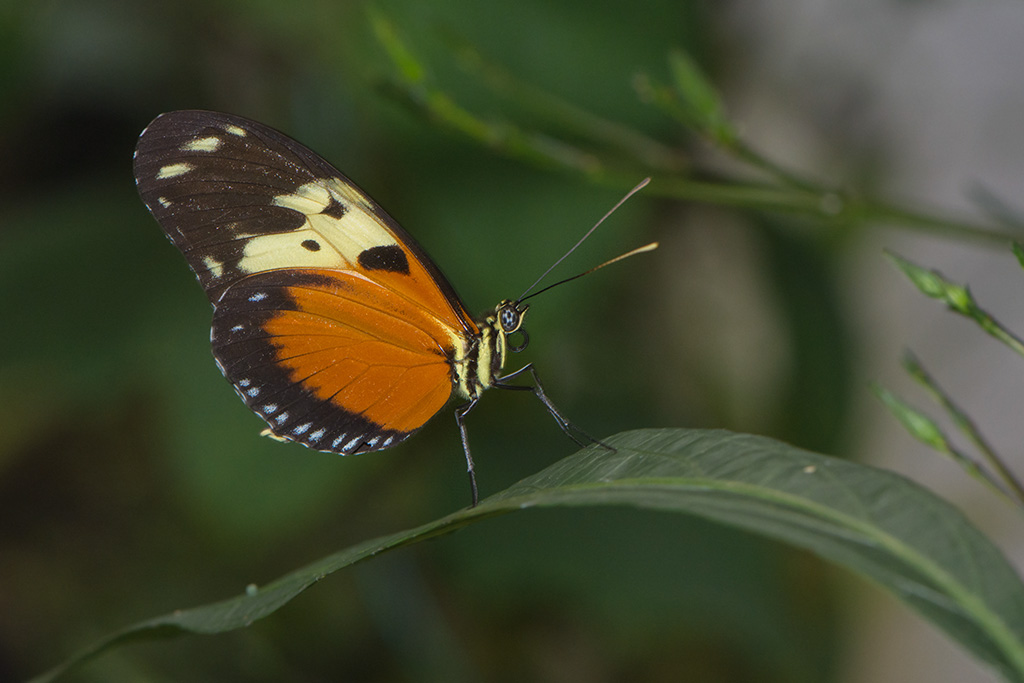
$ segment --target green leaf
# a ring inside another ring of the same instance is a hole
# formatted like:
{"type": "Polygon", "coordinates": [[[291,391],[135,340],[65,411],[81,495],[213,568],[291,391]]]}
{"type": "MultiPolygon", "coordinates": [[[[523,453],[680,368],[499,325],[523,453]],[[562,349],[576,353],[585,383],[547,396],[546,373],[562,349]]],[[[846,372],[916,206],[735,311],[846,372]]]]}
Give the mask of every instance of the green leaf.
{"type": "Polygon", "coordinates": [[[422,86],[427,80],[426,69],[413,52],[405,45],[393,23],[373,5],[368,5],[367,12],[373,29],[378,41],[385,49],[392,62],[398,70],[404,82],[414,86],[422,86]]]}
{"type": "Polygon", "coordinates": [[[1024,342],[986,311],[978,305],[967,287],[947,280],[938,271],[925,269],[891,252],[885,254],[895,263],[921,292],[930,297],[944,301],[950,309],[975,321],[985,332],[1003,343],[1019,355],[1024,356],[1024,342]]]}
{"type": "Polygon", "coordinates": [[[37,680],[48,681],[114,645],[134,640],[186,633],[218,633],[243,627],[270,614],[315,583],[334,572],[388,550],[435,537],[486,518],[534,507],[621,505],[693,514],[780,540],[811,551],[863,575],[893,593],[1011,681],[1024,681],[1024,585],[1002,554],[953,507],[909,480],[888,472],[804,451],[767,438],[720,431],[654,429],[622,433],[606,440],[616,451],[592,445],[480,503],[416,528],[372,540],[333,554],[261,587],[251,586],[238,597],[140,622],[106,638],[37,680]]]}
{"type": "Polygon", "coordinates": [[[948,440],[935,422],[922,413],[914,409],[887,390],[879,386],[873,386],[873,391],[883,402],[889,410],[903,425],[906,430],[915,438],[927,445],[944,453],[948,453],[951,449],[948,440]]]}
{"type": "MultiPolygon", "coordinates": [[[[987,470],[980,462],[956,449],[939,433],[940,437],[945,441],[945,451],[941,445],[936,445],[919,436],[921,440],[952,457],[970,475],[989,487],[997,494],[1019,508],[1024,507],[1024,487],[967,413],[944,391],[913,354],[908,351],[904,353],[903,366],[913,379],[924,387],[932,398],[944,409],[958,429],[978,450],[992,472],[987,470]]],[[[909,431],[914,432],[910,424],[900,414],[901,402],[890,394],[879,388],[875,391],[889,407],[891,412],[902,420],[909,431]]]]}
{"type": "Polygon", "coordinates": [[[694,60],[686,52],[675,50],[669,54],[669,64],[674,85],[683,106],[693,124],[721,144],[732,145],[735,141],[737,136],[726,116],[718,92],[694,60]]]}
{"type": "Polygon", "coordinates": [[[943,277],[938,271],[925,269],[891,252],[886,252],[887,256],[896,264],[920,291],[927,296],[942,300],[951,308],[956,311],[969,316],[974,303],[966,287],[952,282],[943,277]]]}

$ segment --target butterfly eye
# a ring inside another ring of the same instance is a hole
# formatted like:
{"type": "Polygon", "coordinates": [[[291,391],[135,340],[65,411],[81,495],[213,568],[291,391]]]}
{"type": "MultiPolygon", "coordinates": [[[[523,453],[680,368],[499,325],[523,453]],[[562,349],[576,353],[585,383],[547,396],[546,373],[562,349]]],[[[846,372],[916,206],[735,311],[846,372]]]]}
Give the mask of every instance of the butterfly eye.
{"type": "Polygon", "coordinates": [[[507,337],[518,332],[521,337],[521,342],[517,344],[508,343],[508,349],[513,352],[519,352],[525,349],[529,342],[529,336],[522,327],[523,318],[530,305],[507,300],[503,300],[499,305],[497,309],[498,322],[503,334],[507,337]]]}
{"type": "Polygon", "coordinates": [[[530,305],[525,305],[520,309],[516,303],[508,300],[503,300],[499,305],[497,310],[499,323],[503,332],[507,335],[511,334],[519,330],[525,314],[530,305]]]}

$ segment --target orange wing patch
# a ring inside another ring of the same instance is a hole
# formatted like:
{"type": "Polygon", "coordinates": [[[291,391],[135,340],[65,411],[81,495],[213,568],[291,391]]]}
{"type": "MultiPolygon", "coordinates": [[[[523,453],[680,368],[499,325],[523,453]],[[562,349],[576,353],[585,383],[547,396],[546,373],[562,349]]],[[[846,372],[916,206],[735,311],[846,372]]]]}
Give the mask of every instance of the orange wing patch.
{"type": "Polygon", "coordinates": [[[226,291],[214,312],[213,345],[222,370],[246,403],[266,421],[274,435],[316,448],[352,453],[392,446],[418,429],[446,403],[453,389],[451,357],[464,354],[464,342],[431,312],[391,290],[350,271],[272,271],[244,279],[226,291]]]}

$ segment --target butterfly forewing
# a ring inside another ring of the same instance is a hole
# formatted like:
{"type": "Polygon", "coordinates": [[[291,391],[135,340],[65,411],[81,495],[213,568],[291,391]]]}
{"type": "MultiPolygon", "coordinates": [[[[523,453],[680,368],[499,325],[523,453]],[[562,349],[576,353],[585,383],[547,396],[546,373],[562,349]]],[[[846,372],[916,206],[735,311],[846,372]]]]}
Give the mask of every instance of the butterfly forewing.
{"type": "Polygon", "coordinates": [[[182,251],[214,306],[212,341],[218,365],[246,403],[266,421],[274,435],[322,450],[346,453],[385,448],[405,439],[441,408],[453,390],[453,358],[464,356],[478,331],[451,286],[418,244],[363,192],[318,155],[275,130],[239,117],[211,112],[187,111],[164,114],[152,122],[139,139],[134,170],[141,197],[174,244],[182,251]]]}

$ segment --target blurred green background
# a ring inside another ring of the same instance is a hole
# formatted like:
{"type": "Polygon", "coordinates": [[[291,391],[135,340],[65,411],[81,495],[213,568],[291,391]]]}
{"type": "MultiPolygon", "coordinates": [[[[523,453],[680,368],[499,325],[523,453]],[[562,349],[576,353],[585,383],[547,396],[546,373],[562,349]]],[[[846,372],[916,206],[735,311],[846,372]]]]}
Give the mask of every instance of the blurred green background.
{"type": "MultiPolygon", "coordinates": [[[[421,523],[467,503],[469,494],[455,421],[446,409],[416,437],[393,451],[346,459],[258,437],[262,427],[216,370],[209,349],[210,308],[194,277],[137,198],[130,164],[136,136],[157,113],[186,107],[230,111],[271,124],[310,146],[354,179],[421,241],[475,312],[518,294],[629,188],[596,186],[576,175],[510,159],[427,119],[382,88],[393,71],[360,2],[290,2],[67,0],[5,3],[0,14],[0,291],[4,292],[0,366],[0,680],[18,680],[40,672],[103,634],[140,619],[227,597],[354,542],[421,523]]],[[[611,510],[525,512],[377,559],[320,584],[273,617],[237,634],[134,645],[111,653],[72,676],[82,681],[841,681],[848,620],[834,574],[815,559],[731,530],[673,516],[611,510]]],[[[535,362],[554,401],[584,429],[599,435],[645,426],[711,426],[763,433],[831,454],[849,454],[858,352],[835,266],[851,237],[826,237],[784,219],[695,207],[641,195],[621,210],[559,272],[565,276],[655,238],[662,248],[535,299],[527,323],[533,343],[521,359],[535,362]]],[[[639,100],[631,84],[639,70],[664,75],[668,51],[682,47],[714,76],[728,73],[741,44],[724,32],[716,3],[679,0],[523,0],[515,4],[383,0],[374,6],[425,61],[432,78],[455,99],[488,120],[531,120],[459,67],[447,36],[459,36],[521,79],[671,145],[685,155],[702,153],[678,127],[639,100]]],[[[482,495],[493,493],[575,450],[536,400],[517,394],[492,391],[468,420],[482,495]]]]}

